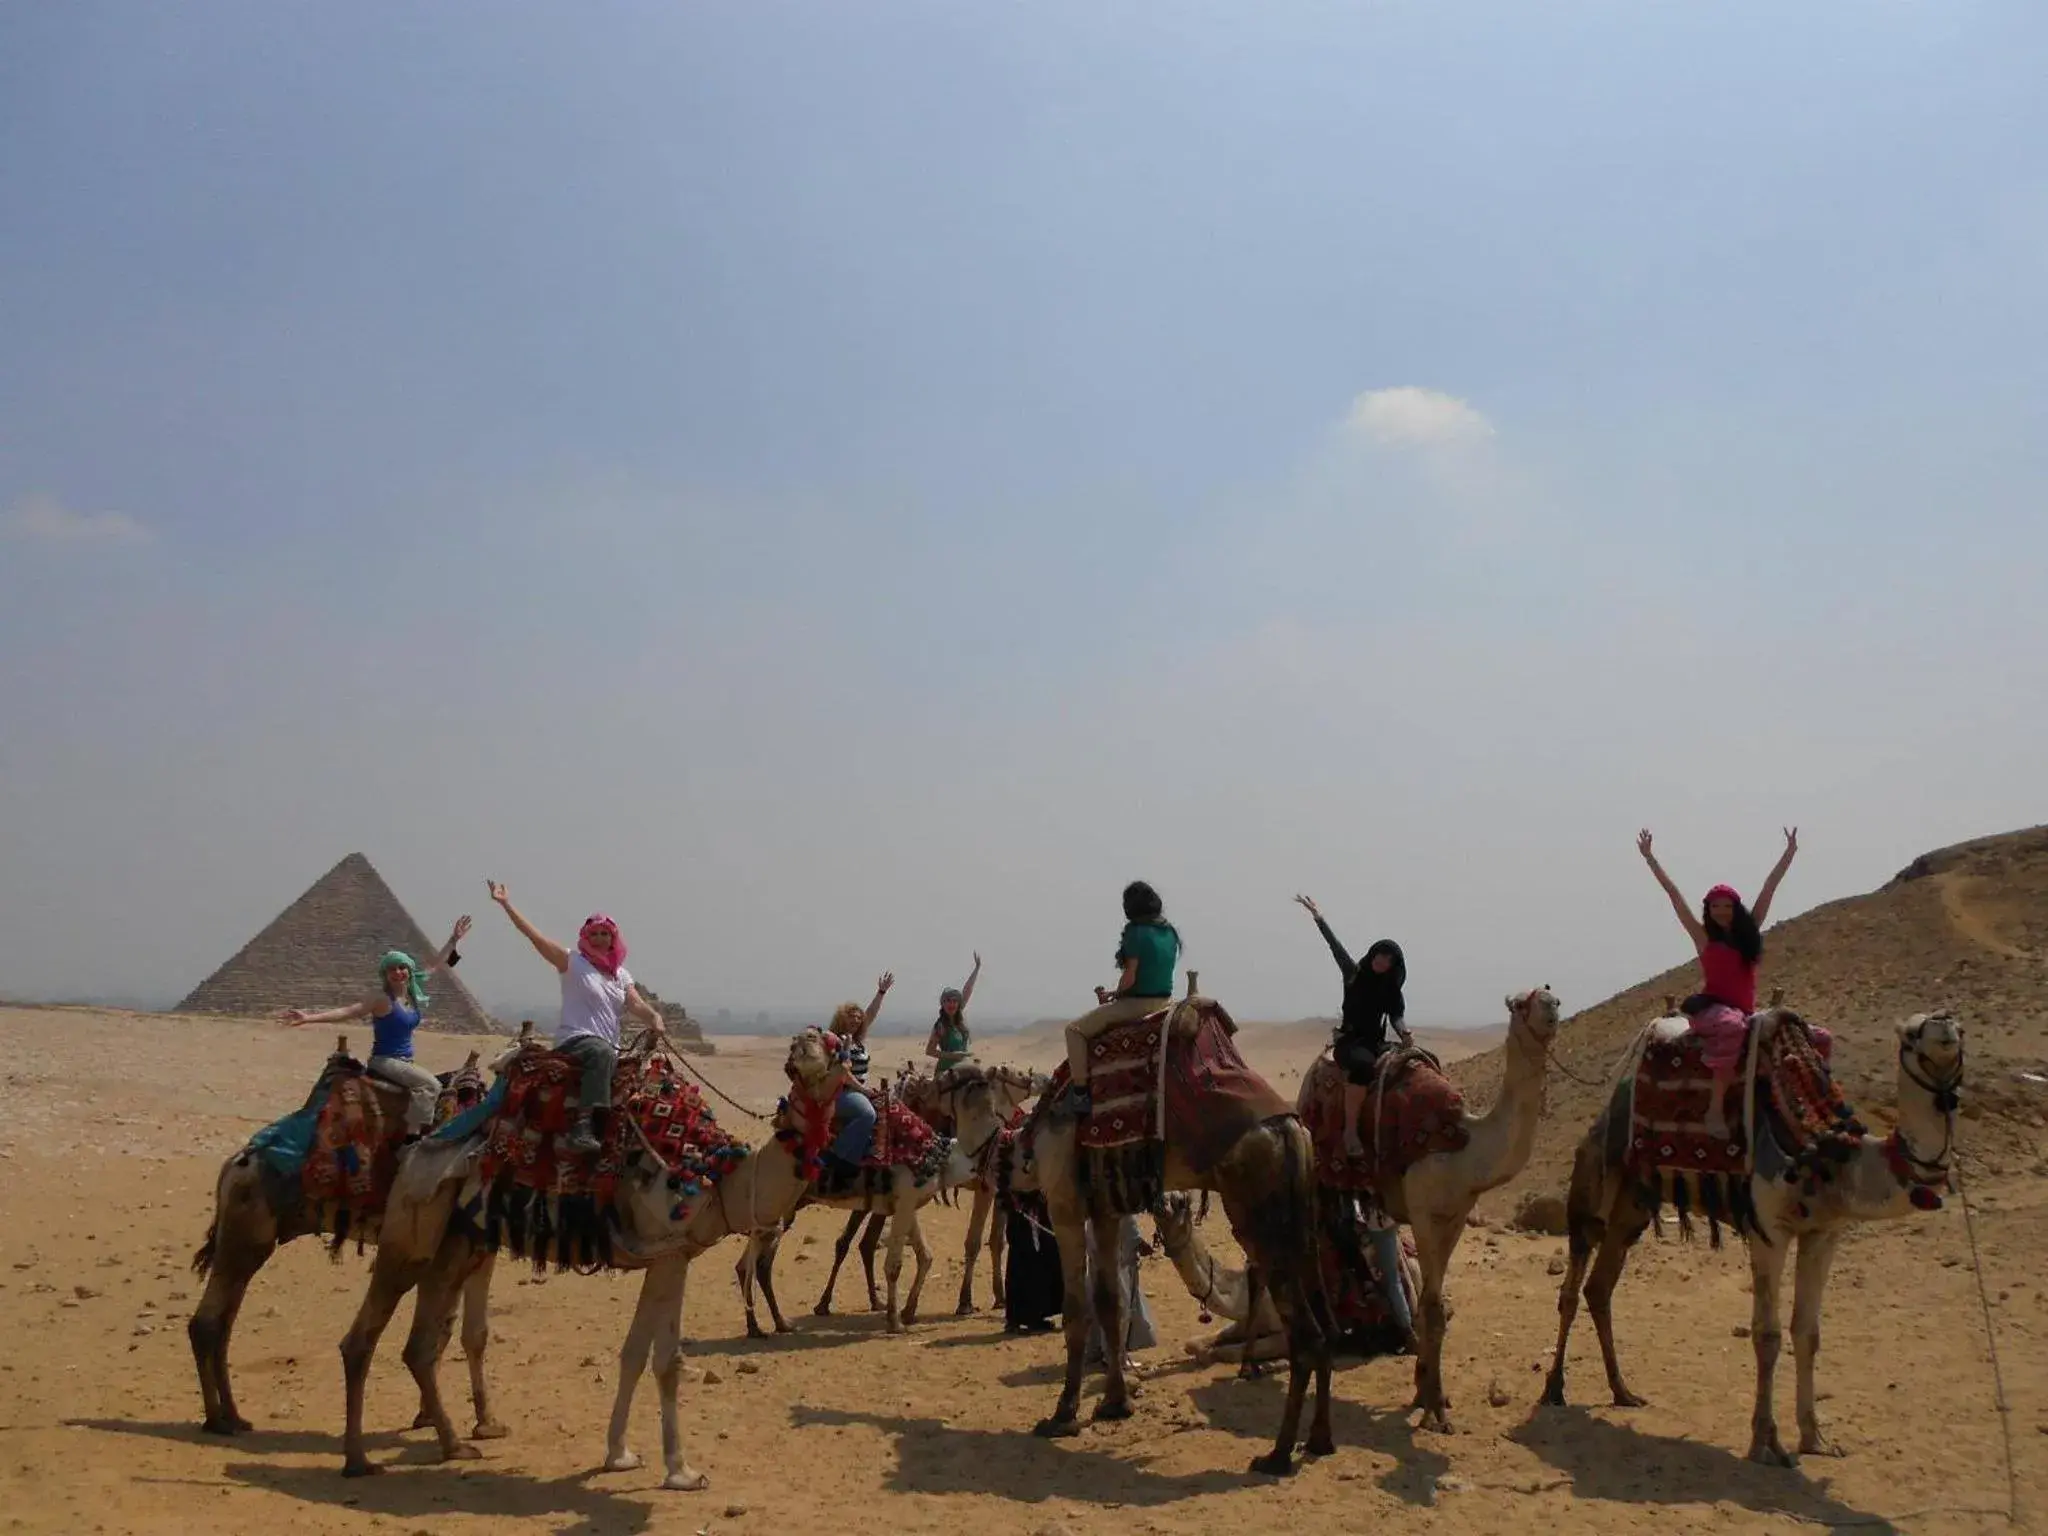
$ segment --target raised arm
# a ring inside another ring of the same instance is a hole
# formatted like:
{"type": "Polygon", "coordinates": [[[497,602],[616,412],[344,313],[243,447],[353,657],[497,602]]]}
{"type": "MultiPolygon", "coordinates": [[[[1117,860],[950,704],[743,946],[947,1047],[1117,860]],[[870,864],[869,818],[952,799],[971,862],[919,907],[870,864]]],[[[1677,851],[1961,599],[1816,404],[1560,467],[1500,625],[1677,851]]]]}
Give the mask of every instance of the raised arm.
{"type": "Polygon", "coordinates": [[[866,1009],[863,1015],[857,1038],[864,1043],[866,1033],[877,1017],[886,995],[893,985],[893,972],[885,972],[878,980],[877,989],[871,1002],[866,1009]]]}
{"type": "Polygon", "coordinates": [[[1355,963],[1324,919],[1314,899],[1298,894],[1295,899],[1311,916],[1329,948],[1347,986],[1354,980],[1357,968],[1355,963]]]}
{"type": "Polygon", "coordinates": [[[569,953],[563,946],[541,933],[511,904],[506,886],[500,882],[486,881],[492,900],[500,906],[518,931],[525,936],[539,954],[558,972],[566,973],[569,963],[569,953]]]}
{"type": "Polygon", "coordinates": [[[452,967],[458,957],[458,945],[471,929],[473,919],[466,914],[457,919],[447,943],[421,966],[423,971],[431,972],[452,967]]]}
{"type": "Polygon", "coordinates": [[[1796,827],[1784,828],[1785,849],[1763,884],[1751,912],[1759,929],[1765,925],[1774,895],[1798,850],[1798,832],[1796,827]]]}
{"type": "Polygon", "coordinates": [[[1679,919],[1698,950],[1704,948],[1708,939],[1699,920],[1690,909],[1683,895],[1655,857],[1651,832],[1645,829],[1639,832],[1637,843],[1639,851],[1669,899],[1679,919]]]}
{"type": "Polygon", "coordinates": [[[381,995],[374,998],[366,998],[350,1005],[314,1012],[295,1009],[284,1010],[279,1016],[282,1022],[293,1027],[309,1024],[341,1023],[360,1018],[380,1016],[389,1010],[389,1000],[381,995]]]}
{"type": "Polygon", "coordinates": [[[982,965],[982,959],[978,952],[974,952],[971,971],[962,988],[961,1009],[963,1013],[971,1001],[982,965]]]}

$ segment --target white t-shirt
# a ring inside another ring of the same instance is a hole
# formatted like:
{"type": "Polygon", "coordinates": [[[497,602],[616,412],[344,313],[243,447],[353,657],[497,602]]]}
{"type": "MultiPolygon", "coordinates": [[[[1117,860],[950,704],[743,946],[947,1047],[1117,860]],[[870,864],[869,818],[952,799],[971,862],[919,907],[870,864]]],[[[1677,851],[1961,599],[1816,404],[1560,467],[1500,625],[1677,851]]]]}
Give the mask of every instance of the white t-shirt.
{"type": "Polygon", "coordinates": [[[620,1018],[633,977],[623,965],[611,977],[596,968],[578,951],[572,951],[561,981],[561,1012],[553,1043],[558,1046],[578,1037],[595,1036],[617,1049],[620,1044],[620,1018]]]}

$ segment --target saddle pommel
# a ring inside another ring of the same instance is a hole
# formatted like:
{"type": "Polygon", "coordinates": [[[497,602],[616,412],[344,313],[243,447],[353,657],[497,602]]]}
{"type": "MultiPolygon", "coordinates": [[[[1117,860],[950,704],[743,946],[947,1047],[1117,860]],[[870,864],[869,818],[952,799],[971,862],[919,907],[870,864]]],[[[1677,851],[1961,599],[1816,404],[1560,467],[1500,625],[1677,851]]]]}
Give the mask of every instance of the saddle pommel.
{"type": "Polygon", "coordinates": [[[342,1056],[348,1056],[348,1038],[346,1033],[337,1035],[336,1054],[342,1056]]]}

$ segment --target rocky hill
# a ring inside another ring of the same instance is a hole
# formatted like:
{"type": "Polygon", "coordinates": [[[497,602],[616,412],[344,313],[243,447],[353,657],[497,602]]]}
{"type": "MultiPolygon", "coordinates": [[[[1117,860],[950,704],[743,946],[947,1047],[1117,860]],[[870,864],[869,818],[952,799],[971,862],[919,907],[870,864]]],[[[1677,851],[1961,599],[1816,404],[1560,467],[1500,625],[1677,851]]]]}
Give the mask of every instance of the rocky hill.
{"type": "MultiPolygon", "coordinates": [[[[2040,1163],[2048,1120],[2048,826],[1966,842],[1920,856],[1877,891],[1820,906],[1767,930],[1762,990],[1784,989],[1786,1005],[1835,1032],[1837,1073],[1852,1103],[1875,1122],[1889,1125],[1895,1070],[1894,1024],[1914,1013],[1947,1007],[1965,1025],[1968,1066],[1960,1140],[1967,1170],[1994,1175],[2024,1172],[2040,1163]]],[[[1561,1189],[1568,1179],[1573,1145],[1599,1111],[1616,1064],[1640,1026],[1663,1011],[1664,997],[1694,991],[1696,971],[1690,964],[1659,974],[1566,1020],[1549,1075],[1545,1118],[1530,1166],[1510,1188],[1489,1196],[1482,1209],[1496,1210],[1524,1189],[1561,1189]]],[[[1490,1103],[1500,1083],[1501,1054],[1497,1049],[1459,1061],[1451,1070],[1478,1106],[1490,1103]]]]}

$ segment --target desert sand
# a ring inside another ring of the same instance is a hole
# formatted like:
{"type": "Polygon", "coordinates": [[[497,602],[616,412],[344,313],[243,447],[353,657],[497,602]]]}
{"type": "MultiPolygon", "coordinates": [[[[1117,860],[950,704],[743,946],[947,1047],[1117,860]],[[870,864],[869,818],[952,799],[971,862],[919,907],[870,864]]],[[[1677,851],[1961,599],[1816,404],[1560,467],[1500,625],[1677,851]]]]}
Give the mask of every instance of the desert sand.
{"type": "MultiPolygon", "coordinates": [[[[489,1371],[510,1438],[485,1445],[483,1461],[428,1466],[431,1436],[407,1431],[416,1399],[398,1355],[404,1317],[386,1336],[370,1381],[372,1452],[390,1474],[353,1483],[340,1477],[341,1382],[336,1348],[362,1290],[368,1261],[303,1240],[282,1250],[253,1286],[233,1343],[238,1393],[258,1432],[226,1442],[204,1436],[184,1324],[199,1289],[187,1266],[208,1222],[216,1170],[253,1129],[299,1104],[333,1035],[241,1020],[0,1008],[0,1320],[1,1527],[21,1531],[574,1532],[1154,1532],[1574,1529],[1591,1530],[1971,1529],[2000,1524],[2008,1493],[1982,1313],[1960,1208],[1850,1237],[1837,1267],[1822,1361],[1825,1418],[1849,1455],[1783,1473],[1744,1463],[1752,1372],[1742,1251],[1646,1241],[1616,1302],[1631,1382],[1654,1406],[1625,1412],[1606,1406],[1591,1326],[1575,1333],[1571,1409],[1535,1407],[1554,1333],[1557,1239],[1478,1227],[1458,1249],[1447,1365],[1459,1434],[1417,1434],[1407,1425],[1408,1361],[1339,1361],[1336,1452],[1283,1483],[1247,1474],[1276,1422],[1282,1383],[1191,1364],[1179,1346],[1211,1331],[1162,1258],[1143,1264],[1164,1343],[1148,1353],[1136,1418],[1051,1444],[1026,1433],[1056,1395],[1058,1338],[1006,1339],[982,1272],[977,1316],[953,1318],[965,1210],[929,1211],[936,1262],[925,1320],[892,1338],[843,1280],[840,1317],[811,1317],[840,1217],[807,1211],[784,1250],[783,1293],[798,1333],[762,1343],[744,1339],[730,1243],[697,1264],[686,1319],[688,1360],[705,1374],[683,1389],[684,1434],[711,1492],[661,1493],[658,1471],[595,1473],[634,1279],[536,1275],[509,1260],[497,1279],[489,1371]]],[[[2022,1172],[1972,1187],[2014,1426],[2021,1514],[2042,1509],[2048,1430],[2048,1216],[2041,1179],[2022,1172]]],[[[724,1089],[761,1110],[772,1104],[784,1042],[726,1040],[700,1066],[724,1089]]],[[[1305,1062],[1303,1028],[1248,1028],[1244,1040],[1260,1069],[1291,1086],[1305,1062]]],[[[423,1061],[454,1066],[476,1037],[422,1035],[423,1061]]],[[[645,1453],[659,1446],[651,1384],[642,1384],[633,1443],[645,1453]]],[[[458,1350],[443,1373],[459,1416],[466,1396],[458,1350]]],[[[886,1072],[912,1042],[888,1041],[877,1057],[886,1072]]],[[[1491,1054],[1466,1064],[1484,1097],[1491,1054]]],[[[1218,1216],[1207,1239],[1237,1259],[1218,1216]]],[[[1780,1413],[1791,1418],[1788,1349],[1780,1413]]]]}

